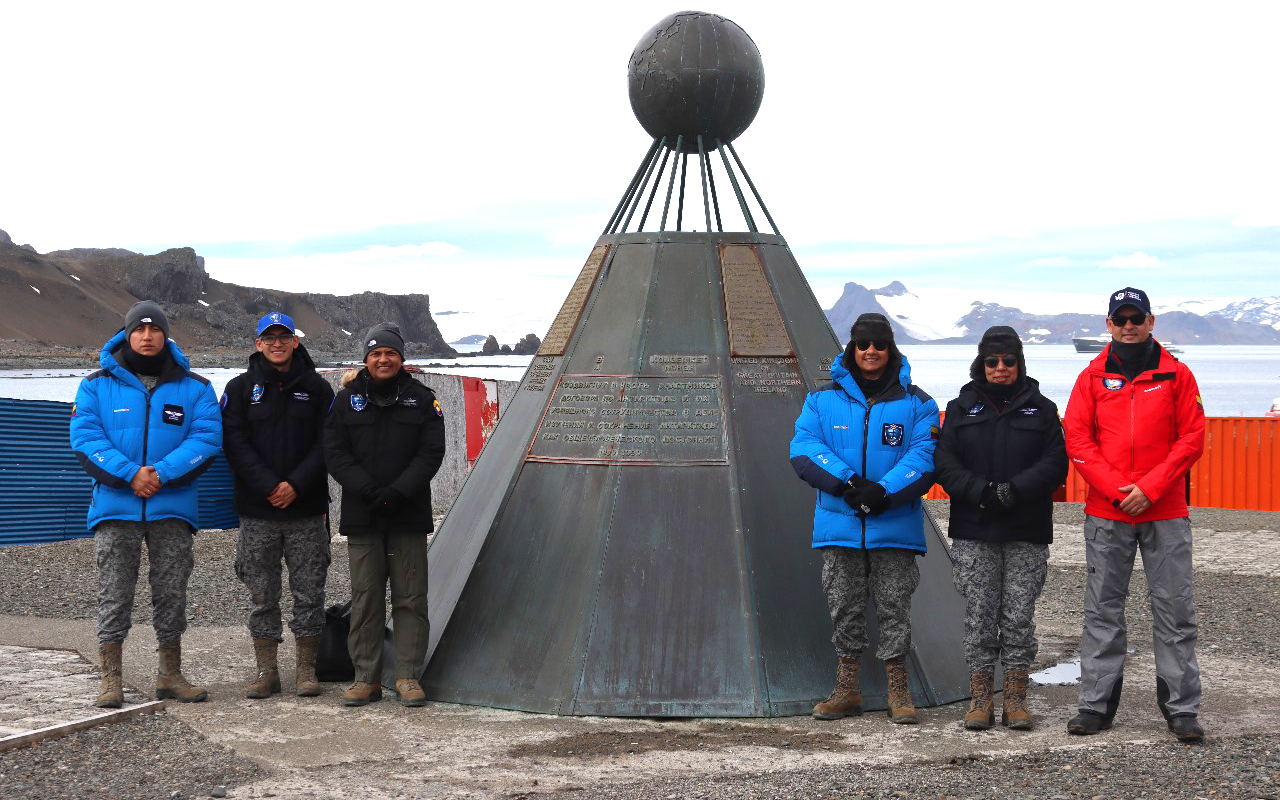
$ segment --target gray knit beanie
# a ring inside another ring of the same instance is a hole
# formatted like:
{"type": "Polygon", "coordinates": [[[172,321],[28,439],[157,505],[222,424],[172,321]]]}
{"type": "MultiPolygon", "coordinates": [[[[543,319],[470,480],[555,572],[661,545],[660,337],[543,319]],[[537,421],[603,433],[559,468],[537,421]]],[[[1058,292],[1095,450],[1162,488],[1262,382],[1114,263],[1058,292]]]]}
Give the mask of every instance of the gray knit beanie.
{"type": "Polygon", "coordinates": [[[383,322],[372,326],[366,334],[362,360],[366,359],[371,351],[379,347],[389,347],[394,349],[400,354],[402,359],[404,358],[405,343],[397,324],[390,322],[383,322]]]}
{"type": "Polygon", "coordinates": [[[155,301],[145,300],[134,304],[125,315],[124,329],[127,337],[134,329],[143,324],[151,324],[162,329],[166,339],[170,338],[170,328],[167,316],[162,308],[155,301]]]}

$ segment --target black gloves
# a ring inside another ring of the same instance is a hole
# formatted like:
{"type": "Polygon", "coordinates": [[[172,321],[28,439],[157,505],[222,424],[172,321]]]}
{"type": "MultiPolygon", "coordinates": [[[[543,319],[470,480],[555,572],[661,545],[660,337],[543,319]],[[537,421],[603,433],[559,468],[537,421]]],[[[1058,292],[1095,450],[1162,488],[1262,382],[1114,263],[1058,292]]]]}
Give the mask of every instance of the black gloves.
{"type": "Polygon", "coordinates": [[[381,487],[374,485],[368,485],[359,492],[360,497],[367,505],[372,506],[376,504],[381,487]]]}
{"type": "Polygon", "coordinates": [[[867,515],[874,516],[880,514],[888,508],[890,503],[885,488],[877,482],[868,481],[864,480],[863,485],[845,493],[844,498],[849,505],[853,507],[858,515],[867,515]]]}
{"type": "Polygon", "coordinates": [[[984,487],[980,503],[981,507],[992,510],[1005,510],[1010,509],[1017,505],[1018,499],[1016,490],[1008,482],[998,484],[989,483],[984,487]]]}
{"type": "Polygon", "coordinates": [[[375,516],[388,517],[394,517],[399,514],[406,502],[406,497],[394,488],[386,487],[377,491],[377,495],[372,505],[372,510],[375,516]]]}

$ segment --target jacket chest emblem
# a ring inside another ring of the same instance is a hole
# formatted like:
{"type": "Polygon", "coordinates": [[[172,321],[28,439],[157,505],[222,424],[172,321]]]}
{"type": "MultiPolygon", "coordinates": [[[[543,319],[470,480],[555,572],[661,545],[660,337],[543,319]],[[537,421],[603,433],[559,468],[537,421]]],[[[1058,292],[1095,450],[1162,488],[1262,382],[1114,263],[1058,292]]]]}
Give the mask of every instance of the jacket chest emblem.
{"type": "Polygon", "coordinates": [[[1104,388],[1111,391],[1116,391],[1120,389],[1125,385],[1126,381],[1122,378],[1104,377],[1102,381],[1104,388]]]}
{"type": "Polygon", "coordinates": [[[361,394],[352,394],[350,397],[351,408],[358,413],[366,409],[367,403],[367,399],[365,395],[361,394]]]}
{"type": "Polygon", "coordinates": [[[399,404],[405,407],[418,407],[419,402],[417,397],[409,396],[400,399],[399,404]]]}
{"type": "Polygon", "coordinates": [[[967,414],[969,416],[975,416],[983,411],[985,407],[985,403],[977,403],[968,409],[967,414]]]}
{"type": "Polygon", "coordinates": [[[1021,414],[1025,416],[1039,416],[1041,410],[1037,407],[1030,407],[1021,409],[1021,414]]]}
{"type": "Polygon", "coordinates": [[[298,391],[292,393],[292,399],[299,401],[309,401],[310,397],[309,393],[305,392],[298,391]]]}
{"type": "Polygon", "coordinates": [[[185,417],[185,412],[182,406],[167,404],[162,408],[162,421],[167,424],[177,425],[181,425],[185,417]]]}
{"type": "Polygon", "coordinates": [[[882,430],[882,444],[890,446],[896,446],[901,445],[904,439],[905,429],[904,424],[894,423],[884,423],[882,430]]]}
{"type": "Polygon", "coordinates": [[[265,384],[261,383],[257,383],[253,385],[250,395],[251,403],[260,403],[265,393],[265,384]]]}

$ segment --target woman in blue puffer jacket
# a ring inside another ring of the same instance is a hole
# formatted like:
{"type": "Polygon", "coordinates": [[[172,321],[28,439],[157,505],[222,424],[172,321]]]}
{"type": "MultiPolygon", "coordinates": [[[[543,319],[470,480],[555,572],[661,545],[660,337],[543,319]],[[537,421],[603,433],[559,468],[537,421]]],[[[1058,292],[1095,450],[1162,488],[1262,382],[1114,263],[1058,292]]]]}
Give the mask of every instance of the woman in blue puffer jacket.
{"type": "Polygon", "coordinates": [[[222,429],[218,402],[208,380],[191,372],[189,360],[168,337],[169,323],[163,310],[150,300],[134,304],[125,317],[125,327],[103,346],[99,361],[101,369],[81,380],[70,424],[70,445],[94,484],[87,525],[94,533],[99,582],[98,629],[103,686],[95,705],[117,709],[122,703],[121,650],[129,628],[142,544],[148,547],[153,616],[160,657],[156,685],[156,699],[174,698],[184,702],[205,700],[207,692],[189,683],[180,671],[180,638],[186,627],[186,589],[193,566],[192,533],[198,522],[197,479],[221,447],[222,429]]]}
{"type": "Polygon", "coordinates": [[[813,709],[814,718],[835,719],[862,712],[859,679],[862,653],[867,645],[865,610],[868,593],[875,599],[880,626],[880,641],[875,655],[885,662],[889,688],[889,716],[894,723],[916,723],[917,717],[909,689],[906,657],[910,650],[910,604],[920,574],[914,558],[926,551],[921,497],[933,483],[933,454],[938,435],[939,413],[936,401],[911,383],[909,363],[896,347],[891,326],[883,314],[862,314],[851,328],[851,341],[831,366],[832,383],[809,394],[796,424],[790,451],[792,465],[800,477],[818,490],[812,544],[823,552],[823,586],[833,623],[833,643],[839,657],[835,691],[813,709]]]}

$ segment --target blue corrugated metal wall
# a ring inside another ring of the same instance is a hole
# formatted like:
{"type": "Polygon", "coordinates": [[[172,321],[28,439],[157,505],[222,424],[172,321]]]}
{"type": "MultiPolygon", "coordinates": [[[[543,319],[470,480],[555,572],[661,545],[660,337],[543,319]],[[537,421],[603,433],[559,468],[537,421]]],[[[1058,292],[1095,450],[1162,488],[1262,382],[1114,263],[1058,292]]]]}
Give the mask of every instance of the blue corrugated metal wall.
{"type": "MultiPolygon", "coordinates": [[[[51,401],[0,399],[0,545],[47,542],[92,535],[85,527],[92,486],[92,482],[80,467],[69,446],[68,433],[71,404],[51,401]]],[[[233,507],[233,481],[225,459],[218,457],[198,482],[200,527],[204,529],[235,528],[239,523],[233,507]]]]}

